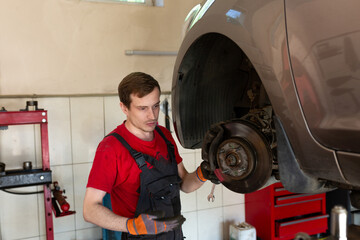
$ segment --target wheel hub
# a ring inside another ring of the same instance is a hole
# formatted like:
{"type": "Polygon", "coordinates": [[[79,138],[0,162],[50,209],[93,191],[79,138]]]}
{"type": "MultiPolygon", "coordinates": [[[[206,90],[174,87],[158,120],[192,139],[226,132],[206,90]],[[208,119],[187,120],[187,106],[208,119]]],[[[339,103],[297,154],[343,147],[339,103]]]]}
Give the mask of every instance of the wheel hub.
{"type": "Polygon", "coordinates": [[[220,144],[217,154],[218,164],[221,169],[223,173],[225,173],[235,180],[245,179],[251,172],[254,166],[254,159],[253,151],[250,145],[241,138],[233,138],[225,141],[220,144]]]}
{"type": "Polygon", "coordinates": [[[222,184],[229,189],[235,192],[242,193],[247,193],[255,191],[264,186],[269,178],[270,178],[272,169],[272,156],[269,144],[263,134],[254,125],[247,121],[241,120],[234,122],[228,122],[220,125],[224,130],[223,141],[218,145],[216,153],[216,162],[220,169],[219,174],[220,174],[219,179],[223,179],[222,184]]]}

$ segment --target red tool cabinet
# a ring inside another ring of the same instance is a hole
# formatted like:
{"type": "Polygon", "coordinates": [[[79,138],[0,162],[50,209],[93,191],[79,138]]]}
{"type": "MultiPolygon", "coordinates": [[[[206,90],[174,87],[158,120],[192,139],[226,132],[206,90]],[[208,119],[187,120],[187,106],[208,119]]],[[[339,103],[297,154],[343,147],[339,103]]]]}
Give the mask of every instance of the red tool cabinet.
{"type": "Polygon", "coordinates": [[[250,224],[256,228],[257,236],[263,240],[282,240],[293,239],[298,232],[305,232],[312,235],[326,232],[328,226],[326,210],[326,197],[325,193],[317,194],[297,194],[289,192],[283,187],[281,183],[275,183],[261,190],[251,193],[245,195],[245,214],[246,222],[250,224]]]}

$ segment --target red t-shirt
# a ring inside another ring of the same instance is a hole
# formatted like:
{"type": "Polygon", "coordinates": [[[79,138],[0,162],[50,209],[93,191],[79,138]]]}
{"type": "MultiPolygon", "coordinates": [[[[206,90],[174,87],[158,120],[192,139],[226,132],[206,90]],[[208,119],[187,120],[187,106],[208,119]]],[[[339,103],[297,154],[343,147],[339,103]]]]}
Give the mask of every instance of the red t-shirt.
{"type": "MultiPolygon", "coordinates": [[[[113,212],[121,216],[130,218],[134,216],[139,196],[138,190],[140,186],[140,170],[137,165],[135,160],[130,154],[128,150],[114,137],[110,136],[103,139],[98,146],[91,171],[89,177],[87,187],[92,187],[110,193],[113,212]]],[[[162,157],[169,160],[167,146],[165,142],[158,132],[154,130],[154,137],[152,141],[143,141],[128,131],[124,124],[117,127],[114,131],[122,136],[134,150],[152,156],[156,159],[162,157]]],[[[175,143],[170,132],[166,128],[159,126],[161,130],[169,141],[175,146],[175,155],[177,163],[182,161],[175,143]]]]}

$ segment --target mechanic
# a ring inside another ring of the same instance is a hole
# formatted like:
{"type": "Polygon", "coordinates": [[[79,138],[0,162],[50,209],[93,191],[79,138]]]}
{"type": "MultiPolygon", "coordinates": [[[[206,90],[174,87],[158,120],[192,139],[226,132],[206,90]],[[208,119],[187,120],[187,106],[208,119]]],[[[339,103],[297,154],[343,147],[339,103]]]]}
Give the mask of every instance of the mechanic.
{"type": "Polygon", "coordinates": [[[171,133],[166,128],[157,125],[160,107],[160,97],[161,91],[158,82],[150,75],[139,72],[134,72],[125,77],[120,83],[118,89],[121,109],[127,117],[125,121],[102,140],[97,149],[89,177],[83,205],[83,215],[85,220],[106,229],[122,232],[122,239],[183,239],[181,226],[185,219],[181,214],[180,189],[186,193],[194,191],[203,185],[207,178],[216,182],[216,177],[209,169],[208,163],[203,161],[194,173],[187,173],[171,133]],[[103,205],[102,200],[106,193],[110,193],[113,212],[103,205]]]}

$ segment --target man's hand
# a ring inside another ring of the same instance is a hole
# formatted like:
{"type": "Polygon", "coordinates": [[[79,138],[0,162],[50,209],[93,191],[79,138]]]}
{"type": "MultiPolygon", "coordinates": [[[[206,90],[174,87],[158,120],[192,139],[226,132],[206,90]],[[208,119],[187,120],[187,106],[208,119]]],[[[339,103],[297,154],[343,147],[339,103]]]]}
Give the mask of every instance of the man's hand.
{"type": "Polygon", "coordinates": [[[215,174],[211,169],[209,162],[205,161],[203,161],[198,168],[196,173],[199,179],[204,182],[204,181],[209,180],[213,183],[215,184],[219,184],[220,182],[216,175],[215,174]]]}
{"type": "Polygon", "coordinates": [[[221,124],[215,124],[210,127],[210,128],[205,135],[202,146],[202,159],[205,161],[209,162],[211,171],[212,170],[213,171],[218,167],[216,166],[217,162],[216,157],[218,148],[221,143],[223,140],[224,130],[221,124]]]}
{"type": "Polygon", "coordinates": [[[171,231],[181,226],[186,219],[181,215],[175,217],[169,218],[160,218],[159,214],[154,213],[152,214],[141,214],[137,217],[132,219],[128,219],[127,222],[127,228],[129,233],[133,235],[139,235],[152,234],[152,235],[161,233],[171,231]]]}
{"type": "Polygon", "coordinates": [[[224,132],[223,126],[219,123],[211,126],[207,132],[203,140],[202,151],[202,159],[204,160],[198,168],[196,172],[199,179],[204,182],[204,181],[209,180],[215,184],[219,184],[220,181],[214,172],[219,168],[217,165],[217,161],[216,157],[218,148],[223,140],[224,132]]]}

